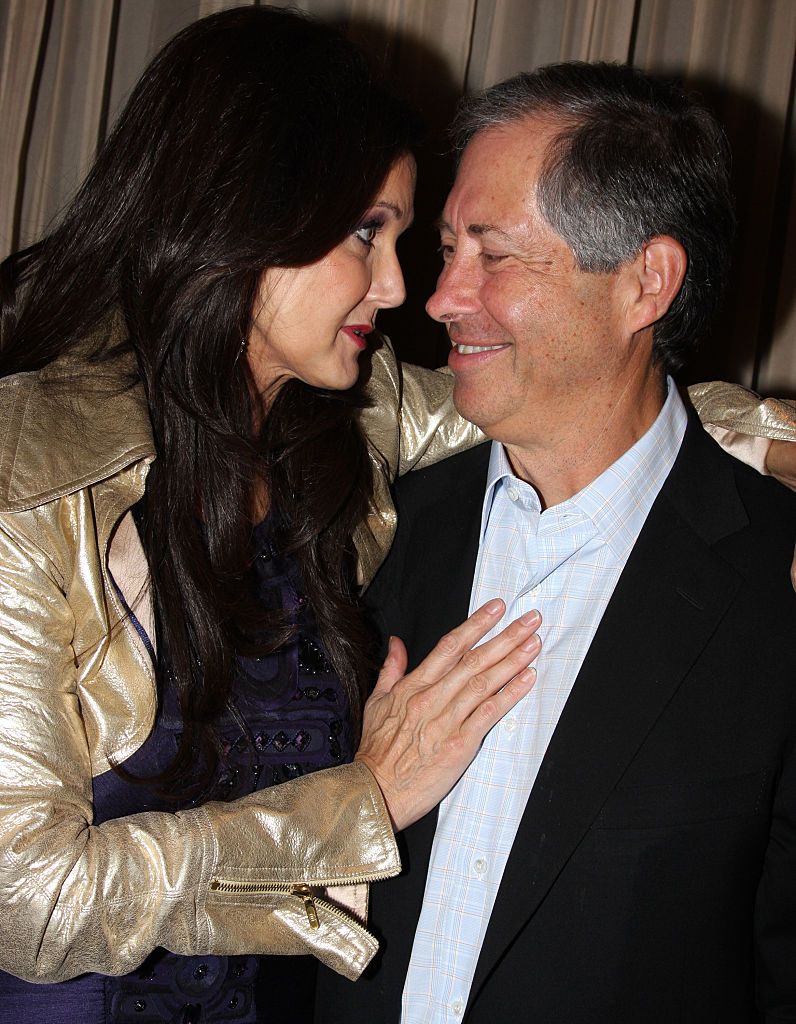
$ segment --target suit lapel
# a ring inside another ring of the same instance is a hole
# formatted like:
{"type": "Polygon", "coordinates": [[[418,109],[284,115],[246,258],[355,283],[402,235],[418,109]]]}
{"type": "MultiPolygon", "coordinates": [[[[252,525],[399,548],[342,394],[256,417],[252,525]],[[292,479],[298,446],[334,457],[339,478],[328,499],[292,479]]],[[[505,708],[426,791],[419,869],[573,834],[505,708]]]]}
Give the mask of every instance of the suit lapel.
{"type": "MultiPolygon", "coordinates": [[[[399,599],[389,601],[394,616],[390,627],[407,641],[410,669],[416,666],[441,637],[467,617],[478,546],[481,516],[490,446],[485,444],[415,477],[409,484],[422,483],[418,494],[407,488],[398,494],[399,528],[395,553],[391,553],[383,579],[378,577],[373,585],[379,593],[388,590],[399,599]]],[[[430,854],[437,823],[436,809],[398,836],[403,870],[388,886],[374,886],[371,893],[372,922],[377,932],[382,921],[387,934],[383,939],[384,954],[377,977],[382,994],[384,1019],[397,1019],[417,922],[420,914],[430,854]]]]}
{"type": "Polygon", "coordinates": [[[519,931],[530,920],[675,691],[713,633],[741,584],[737,574],[711,548],[710,543],[742,527],[747,521],[728,465],[699,427],[691,423],[674,467],[650,514],[619,581],[581,669],[548,748],[522,818],[486,934],[471,993],[472,1000],[519,931]]]}
{"type": "Polygon", "coordinates": [[[401,581],[401,620],[406,630],[410,669],[425,656],[444,634],[460,624],[467,616],[478,548],[481,516],[490,446],[482,445],[440,467],[440,472],[432,478],[435,486],[429,489],[419,510],[409,510],[413,527],[406,540],[408,567],[401,581]]]}

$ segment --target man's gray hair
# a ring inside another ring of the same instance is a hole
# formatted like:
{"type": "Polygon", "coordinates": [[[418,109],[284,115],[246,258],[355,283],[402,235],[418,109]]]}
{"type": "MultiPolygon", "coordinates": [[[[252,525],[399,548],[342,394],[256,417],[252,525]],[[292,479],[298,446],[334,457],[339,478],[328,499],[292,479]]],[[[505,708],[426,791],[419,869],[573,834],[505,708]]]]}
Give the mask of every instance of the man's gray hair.
{"type": "Polygon", "coordinates": [[[635,257],[653,236],[668,235],[679,241],[689,256],[684,284],[667,313],[654,327],[654,358],[669,372],[677,371],[704,331],[717,306],[727,279],[735,221],[729,179],[729,149],[723,132],[713,116],[672,84],[654,81],[628,65],[570,62],[546,66],[532,73],[521,74],[463,100],[450,131],[459,154],[476,134],[533,118],[545,120],[560,130],[549,146],[537,184],[538,207],[545,219],[569,246],[580,269],[590,272],[611,272],[635,257]]]}

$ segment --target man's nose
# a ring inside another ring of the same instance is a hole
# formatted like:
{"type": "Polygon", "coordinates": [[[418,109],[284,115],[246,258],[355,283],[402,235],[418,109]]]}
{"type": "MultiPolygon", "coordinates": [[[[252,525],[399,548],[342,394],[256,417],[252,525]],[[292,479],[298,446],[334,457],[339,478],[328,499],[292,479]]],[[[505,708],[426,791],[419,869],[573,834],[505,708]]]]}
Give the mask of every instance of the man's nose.
{"type": "Polygon", "coordinates": [[[445,266],[438,280],[436,289],[425,305],[426,311],[434,319],[441,322],[450,322],[475,313],[480,309],[479,284],[475,271],[464,262],[455,259],[445,266]]]}

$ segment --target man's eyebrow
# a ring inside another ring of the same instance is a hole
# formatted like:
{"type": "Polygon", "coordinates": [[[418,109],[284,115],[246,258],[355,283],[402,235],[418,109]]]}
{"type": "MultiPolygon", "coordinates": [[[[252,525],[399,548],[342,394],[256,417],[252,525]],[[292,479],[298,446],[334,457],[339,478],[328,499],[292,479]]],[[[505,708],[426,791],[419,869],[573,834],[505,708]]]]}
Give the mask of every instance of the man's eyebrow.
{"type": "Polygon", "coordinates": [[[495,225],[486,223],[469,224],[467,229],[468,233],[478,236],[488,234],[495,235],[506,241],[510,241],[512,237],[509,233],[495,225]]]}
{"type": "MultiPolygon", "coordinates": [[[[473,235],[479,236],[488,234],[495,235],[506,241],[511,241],[512,237],[509,233],[493,224],[485,223],[474,223],[467,226],[467,233],[473,235]]],[[[449,224],[442,218],[438,218],[435,224],[436,229],[440,232],[447,232],[451,234],[455,233],[449,224]]]]}

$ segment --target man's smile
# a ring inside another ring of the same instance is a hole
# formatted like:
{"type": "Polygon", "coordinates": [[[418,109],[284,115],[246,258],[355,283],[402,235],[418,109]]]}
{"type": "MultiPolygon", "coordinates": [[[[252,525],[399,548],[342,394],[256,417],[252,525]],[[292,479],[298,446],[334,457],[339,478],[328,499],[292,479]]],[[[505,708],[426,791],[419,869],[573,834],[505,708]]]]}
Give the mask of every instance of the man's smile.
{"type": "Polygon", "coordinates": [[[511,347],[509,343],[479,344],[467,344],[452,342],[452,346],[448,359],[448,367],[455,371],[474,364],[489,361],[499,353],[511,347]]]}

